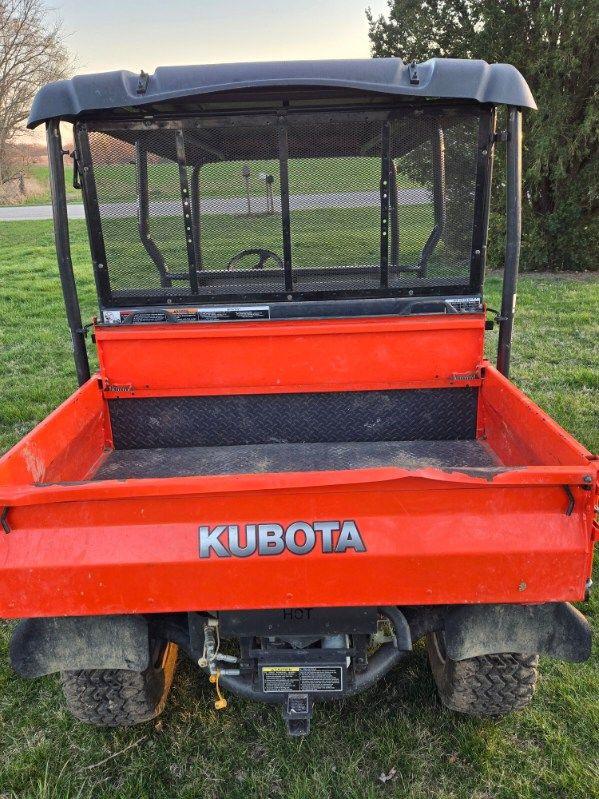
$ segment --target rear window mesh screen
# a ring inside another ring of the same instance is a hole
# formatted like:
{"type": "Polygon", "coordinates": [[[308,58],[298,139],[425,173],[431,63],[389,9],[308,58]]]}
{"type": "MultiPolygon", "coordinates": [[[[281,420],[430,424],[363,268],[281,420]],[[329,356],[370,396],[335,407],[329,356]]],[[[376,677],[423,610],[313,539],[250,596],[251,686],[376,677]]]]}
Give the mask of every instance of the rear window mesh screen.
{"type": "Polygon", "coordinates": [[[390,285],[412,283],[417,276],[416,284],[449,285],[453,282],[467,283],[469,278],[473,230],[476,165],[477,157],[478,118],[454,116],[435,118],[422,114],[393,122],[391,127],[390,148],[392,176],[396,182],[397,232],[393,231],[392,212],[390,222],[390,285]]]}
{"type": "Polygon", "coordinates": [[[285,287],[282,257],[283,239],[281,215],[278,134],[274,120],[268,120],[269,124],[254,124],[239,118],[234,125],[220,123],[210,127],[185,131],[186,155],[193,164],[199,200],[195,209],[200,293],[211,296],[236,293],[251,294],[283,292],[285,287]]]}
{"type": "Polygon", "coordinates": [[[328,143],[321,142],[321,126],[298,118],[290,118],[288,127],[290,215],[294,291],[310,291],[376,289],[380,284],[380,231],[381,121],[367,121],[336,119],[333,115],[325,120],[328,143]],[[316,157],[320,149],[326,152],[316,157]]]}
{"type": "MultiPolygon", "coordinates": [[[[145,136],[139,136],[131,143],[104,133],[92,133],[90,139],[94,176],[101,221],[106,263],[110,282],[115,294],[121,293],[143,296],[149,293],[163,294],[176,293],[189,294],[191,290],[186,253],[186,236],[178,164],[147,150],[145,136]]],[[[174,132],[163,132],[163,138],[174,145],[174,132]]]]}
{"type": "Polygon", "coordinates": [[[102,304],[196,297],[203,301],[274,299],[346,294],[376,295],[463,291],[470,283],[479,118],[475,111],[437,110],[289,113],[283,122],[274,113],[258,117],[186,120],[145,130],[141,124],[82,126],[78,133],[89,145],[85,197],[90,208],[96,199],[101,221],[101,238],[91,233],[95,260],[105,259],[110,289],[102,304]]]}

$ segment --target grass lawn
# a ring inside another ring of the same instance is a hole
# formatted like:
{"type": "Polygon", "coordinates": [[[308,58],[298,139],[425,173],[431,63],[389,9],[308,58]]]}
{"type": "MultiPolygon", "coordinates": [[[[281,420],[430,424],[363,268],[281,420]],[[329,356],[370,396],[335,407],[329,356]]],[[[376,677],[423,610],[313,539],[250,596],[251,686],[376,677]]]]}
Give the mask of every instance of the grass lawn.
{"type": "MultiPolygon", "coordinates": [[[[19,205],[45,205],[51,203],[49,176],[49,169],[48,165],[42,164],[33,164],[24,169],[25,179],[30,178],[32,181],[32,185],[25,196],[15,203],[19,205]]],[[[70,203],[78,203],[82,202],[81,195],[81,190],[75,189],[72,185],[72,173],[71,162],[69,158],[69,162],[65,161],[66,187],[67,201],[70,203]]]]}
{"type": "MultiPolygon", "coordinates": [[[[28,683],[12,673],[7,663],[11,624],[0,622],[0,799],[114,798],[243,799],[278,796],[287,799],[373,799],[384,796],[400,799],[571,799],[599,797],[599,662],[596,642],[592,661],[577,665],[544,660],[538,692],[529,710],[499,721],[467,720],[439,707],[422,646],[370,692],[342,703],[317,707],[311,736],[305,740],[287,739],[277,710],[230,697],[231,707],[221,714],[213,710],[213,688],[184,661],[180,665],[167,709],[161,719],[129,730],[103,731],[83,726],[67,716],[55,676],[28,683]],[[385,784],[378,777],[393,773],[385,784]]],[[[64,318],[50,223],[0,223],[0,452],[14,443],[74,389],[69,340],[64,318]]],[[[589,277],[536,275],[521,278],[513,358],[513,380],[590,449],[599,450],[597,415],[599,359],[596,346],[599,280],[589,277]]],[[[73,254],[86,319],[94,312],[95,298],[85,238],[75,225],[73,254]]],[[[599,593],[583,608],[599,634],[599,593]]],[[[498,308],[500,280],[493,275],[487,282],[487,301],[498,308]]],[[[489,355],[493,353],[496,334],[490,334],[489,355]]]]}

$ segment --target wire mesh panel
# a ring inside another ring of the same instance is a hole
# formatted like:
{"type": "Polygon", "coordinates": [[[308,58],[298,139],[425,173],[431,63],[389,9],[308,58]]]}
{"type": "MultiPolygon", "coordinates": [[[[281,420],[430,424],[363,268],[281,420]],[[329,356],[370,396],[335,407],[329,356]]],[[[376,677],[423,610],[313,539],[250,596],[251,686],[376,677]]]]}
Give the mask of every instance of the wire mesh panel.
{"type": "Polygon", "coordinates": [[[301,291],[328,291],[377,288],[380,284],[380,195],[381,173],[381,119],[370,121],[362,116],[319,114],[306,118],[290,116],[288,124],[289,150],[289,180],[293,275],[293,289],[301,291]]]}
{"type": "Polygon", "coordinates": [[[411,285],[416,287],[425,285],[446,286],[469,283],[473,229],[479,115],[462,112],[406,115],[392,121],[390,142],[391,157],[390,176],[391,197],[390,210],[390,253],[389,286],[411,285]]]}
{"type": "MultiPolygon", "coordinates": [[[[165,293],[190,293],[189,273],[185,243],[185,229],[178,162],[152,151],[149,136],[140,134],[128,142],[107,133],[92,132],[89,138],[107,264],[112,292],[143,295],[150,291],[165,293]]],[[[164,131],[164,136],[171,148],[175,148],[174,131],[164,131]]]]}
{"type": "Polygon", "coordinates": [[[195,191],[194,216],[197,232],[199,256],[199,287],[202,294],[211,295],[280,292],[284,290],[283,255],[280,191],[280,172],[277,129],[272,119],[255,122],[243,119],[223,120],[208,126],[185,131],[187,159],[195,165],[192,174],[195,191]]]}
{"type": "MultiPolygon", "coordinates": [[[[101,123],[80,129],[80,158],[88,142],[89,163],[84,163],[85,196],[88,215],[96,202],[103,251],[94,255],[96,261],[105,261],[109,288],[103,304],[186,300],[189,296],[204,300],[298,299],[314,296],[413,294],[463,292],[471,283],[475,197],[480,156],[478,142],[481,113],[475,108],[435,108],[404,108],[250,114],[153,123],[101,123]]],[[[100,236],[90,229],[93,250],[100,236]]]]}

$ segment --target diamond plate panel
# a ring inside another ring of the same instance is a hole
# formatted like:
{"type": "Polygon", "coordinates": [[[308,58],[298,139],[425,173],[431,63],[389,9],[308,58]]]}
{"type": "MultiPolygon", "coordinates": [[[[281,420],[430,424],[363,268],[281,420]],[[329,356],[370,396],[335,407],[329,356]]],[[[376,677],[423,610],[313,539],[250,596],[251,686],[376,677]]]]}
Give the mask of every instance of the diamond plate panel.
{"type": "Polygon", "coordinates": [[[497,468],[501,465],[483,441],[469,440],[462,441],[364,442],[301,444],[258,444],[249,446],[191,447],[121,450],[112,452],[93,476],[94,480],[144,478],[159,478],[179,476],[320,471],[384,467],[390,466],[415,470],[421,468],[497,468]]]}
{"type": "Polygon", "coordinates": [[[205,446],[229,446],[242,444],[401,441],[426,440],[436,441],[475,439],[478,389],[473,388],[352,392],[118,399],[108,401],[115,449],[205,446]]]}

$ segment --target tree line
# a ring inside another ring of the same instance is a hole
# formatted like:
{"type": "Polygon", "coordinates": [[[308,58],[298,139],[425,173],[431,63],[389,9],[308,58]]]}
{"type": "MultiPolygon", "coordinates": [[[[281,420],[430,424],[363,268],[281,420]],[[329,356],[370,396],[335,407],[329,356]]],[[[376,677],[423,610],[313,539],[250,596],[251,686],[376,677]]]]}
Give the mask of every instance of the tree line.
{"type": "MultiPolygon", "coordinates": [[[[522,268],[533,270],[597,270],[599,235],[599,109],[598,96],[599,58],[599,0],[389,0],[387,14],[376,17],[367,10],[372,56],[399,56],[405,61],[421,61],[435,57],[477,58],[492,62],[508,62],[517,67],[529,83],[539,110],[524,113],[523,176],[524,180],[522,268]]],[[[498,147],[495,167],[489,258],[490,267],[501,267],[504,223],[501,205],[505,178],[503,148],[498,147]]],[[[506,124],[500,116],[499,125],[506,124]]]]}
{"type": "Polygon", "coordinates": [[[16,144],[20,141],[33,99],[39,88],[46,83],[65,77],[71,67],[60,24],[49,25],[44,7],[41,0],[0,0],[0,196],[6,183],[14,179],[22,163],[16,144]]]}

